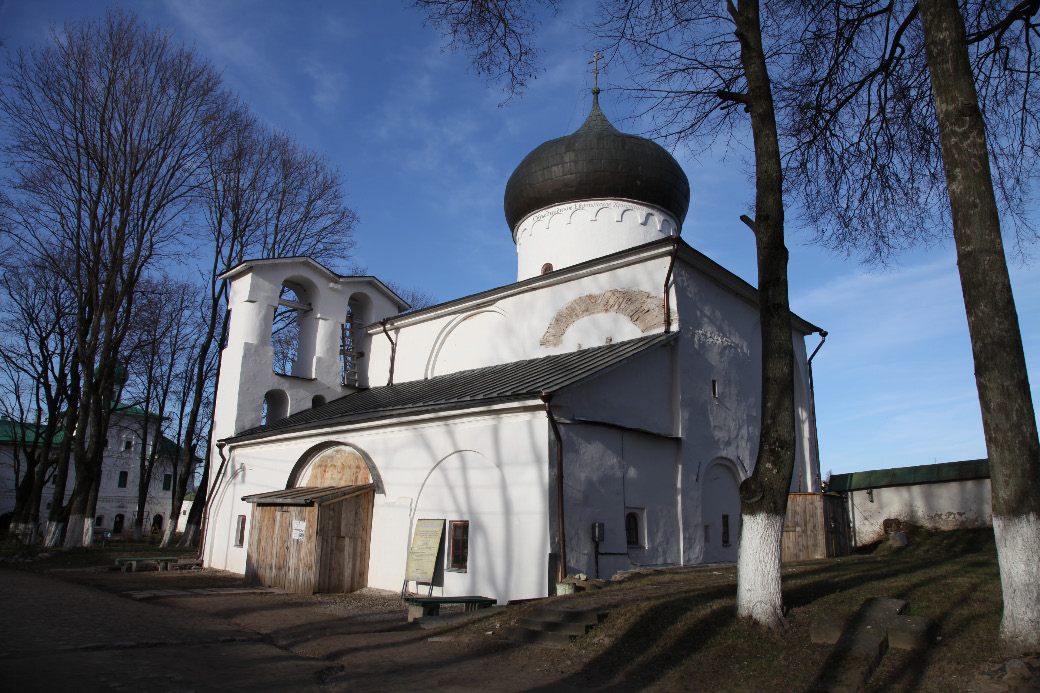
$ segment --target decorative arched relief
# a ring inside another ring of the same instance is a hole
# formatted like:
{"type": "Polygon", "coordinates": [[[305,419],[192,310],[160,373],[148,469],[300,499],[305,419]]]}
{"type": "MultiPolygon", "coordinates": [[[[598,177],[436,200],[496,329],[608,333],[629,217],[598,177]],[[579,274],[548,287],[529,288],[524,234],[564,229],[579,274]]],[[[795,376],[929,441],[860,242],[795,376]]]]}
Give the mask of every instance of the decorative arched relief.
{"type": "Polygon", "coordinates": [[[552,230],[553,226],[570,225],[576,222],[622,222],[626,215],[635,215],[637,223],[641,226],[648,226],[661,233],[675,235],[676,225],[669,215],[657,209],[626,200],[589,200],[558,205],[533,213],[525,218],[517,225],[514,240],[519,243],[528,236],[540,232],[552,230]]]}
{"type": "Polygon", "coordinates": [[[289,475],[286,488],[348,486],[374,483],[376,493],[384,493],[383,485],[378,470],[366,452],[351,445],[333,441],[319,444],[311,448],[301,456],[289,475]]]}
{"type": "Polygon", "coordinates": [[[635,289],[613,289],[597,294],[588,294],[574,299],[556,314],[541,339],[539,344],[544,347],[554,347],[560,345],[568,328],[582,318],[601,313],[616,313],[627,317],[643,334],[664,325],[664,312],[662,299],[643,290],[635,289]]]}
{"type": "Polygon", "coordinates": [[[479,309],[456,317],[445,326],[435,340],[428,359],[424,374],[424,378],[512,361],[521,360],[524,356],[515,335],[511,316],[498,306],[479,309]],[[494,340],[487,339],[494,334],[494,340]]]}

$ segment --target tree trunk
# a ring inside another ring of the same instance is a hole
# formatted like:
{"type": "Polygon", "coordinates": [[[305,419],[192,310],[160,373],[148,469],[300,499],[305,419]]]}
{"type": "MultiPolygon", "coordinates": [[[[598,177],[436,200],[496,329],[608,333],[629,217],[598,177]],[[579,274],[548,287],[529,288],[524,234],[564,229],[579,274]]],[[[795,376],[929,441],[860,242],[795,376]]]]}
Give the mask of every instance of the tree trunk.
{"type": "MultiPolygon", "coordinates": [[[[222,357],[222,348],[227,338],[230,314],[228,310],[224,312],[218,337],[216,325],[219,302],[226,293],[227,281],[222,279],[219,288],[212,296],[211,310],[206,337],[201,345],[196,369],[194,395],[184,436],[181,460],[182,467],[176,479],[171,506],[171,520],[178,520],[189,479],[194,470],[194,457],[192,443],[194,439],[203,395],[207,381],[206,359],[217,335],[216,343],[218,347],[216,373],[219,374],[222,357]]],[[[164,547],[172,545],[177,525],[172,521],[168,526],[160,545],[164,547]]],[[[205,456],[207,473],[213,445],[213,433],[212,428],[206,438],[206,449],[205,456]]],[[[216,380],[212,397],[215,403],[219,386],[219,379],[216,380]]],[[[201,502],[204,507],[206,501],[204,497],[201,502]]]]}
{"type": "MultiPolygon", "coordinates": [[[[25,544],[30,544],[34,541],[39,515],[39,500],[42,489],[45,471],[38,469],[38,465],[31,460],[27,458],[22,479],[17,482],[16,491],[16,501],[12,513],[10,532],[25,544]]],[[[18,446],[13,451],[14,456],[20,454],[18,446]]]]}
{"type": "Polygon", "coordinates": [[[1017,655],[1040,650],[1040,501],[1040,447],[1017,315],[1002,242],[998,212],[991,175],[985,130],[966,43],[964,22],[956,0],[922,0],[919,4],[951,208],[958,264],[969,329],[991,477],[993,520],[1004,600],[1001,637],[1007,655],[1017,655]]]}
{"type": "Polygon", "coordinates": [[[747,83],[746,106],[751,118],[756,170],[756,218],[748,222],[756,236],[762,351],[762,408],[760,441],[753,474],[740,485],[743,528],[739,541],[737,611],[739,616],[770,629],[785,626],[781,593],[781,539],[789,488],[794,468],[795,440],[793,342],[788,295],[787,265],[788,254],[784,241],[784,215],[782,199],[782,170],[772,93],[762,42],[758,0],[738,0],[738,7],[729,6],[741,48],[741,59],[747,83]]]}
{"type": "Polygon", "coordinates": [[[201,483],[195,493],[195,497],[184,525],[180,546],[187,547],[198,546],[203,514],[208,500],[209,457],[207,454],[201,483]]]}

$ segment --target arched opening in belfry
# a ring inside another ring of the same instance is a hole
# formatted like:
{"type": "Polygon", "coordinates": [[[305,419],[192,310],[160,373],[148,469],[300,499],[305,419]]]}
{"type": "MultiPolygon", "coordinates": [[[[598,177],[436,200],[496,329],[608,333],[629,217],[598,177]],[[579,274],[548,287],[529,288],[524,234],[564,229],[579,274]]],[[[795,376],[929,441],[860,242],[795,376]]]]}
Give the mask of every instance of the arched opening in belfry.
{"type": "Polygon", "coordinates": [[[371,299],[364,293],[351,294],[348,304],[348,311],[343,324],[341,339],[342,384],[357,387],[367,386],[366,370],[363,366],[370,344],[370,339],[363,328],[373,320],[373,307],[371,299]]]}
{"type": "Polygon", "coordinates": [[[274,423],[287,417],[289,408],[289,400],[287,395],[284,391],[275,389],[267,392],[264,397],[261,415],[261,425],[266,425],[274,423]]]}
{"type": "Polygon", "coordinates": [[[271,340],[273,351],[273,369],[276,373],[308,378],[313,377],[313,363],[315,351],[317,325],[313,312],[313,288],[302,279],[285,279],[281,287],[273,318],[271,340]]]}

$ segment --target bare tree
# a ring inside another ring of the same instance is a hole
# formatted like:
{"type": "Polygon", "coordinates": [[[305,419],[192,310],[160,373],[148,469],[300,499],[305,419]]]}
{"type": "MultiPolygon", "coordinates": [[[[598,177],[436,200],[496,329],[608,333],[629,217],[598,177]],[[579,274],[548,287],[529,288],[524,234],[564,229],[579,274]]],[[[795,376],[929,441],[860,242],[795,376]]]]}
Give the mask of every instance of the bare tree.
{"type": "Polygon", "coordinates": [[[463,51],[470,54],[473,68],[481,77],[496,82],[502,82],[509,97],[521,93],[540,70],[539,62],[542,51],[532,43],[532,37],[538,27],[537,8],[546,8],[555,13],[560,5],[559,0],[529,0],[523,3],[512,0],[414,0],[413,5],[424,14],[426,23],[440,31],[447,42],[448,49],[454,52],[463,51]]]}
{"type": "Polygon", "coordinates": [[[146,506],[156,472],[172,471],[179,453],[177,446],[170,444],[165,436],[177,407],[179,383],[189,375],[200,326],[196,316],[195,306],[198,288],[190,283],[167,276],[144,279],[138,289],[131,348],[125,350],[130,379],[121,399],[122,407],[137,407],[140,411],[133,412],[134,432],[141,442],[138,453],[138,505],[133,535],[138,541],[143,537],[146,506]]]}
{"type": "Polygon", "coordinates": [[[3,148],[13,174],[12,203],[15,213],[7,239],[15,251],[45,265],[72,288],[78,303],[74,320],[75,352],[79,365],[77,416],[72,445],[76,476],[65,543],[69,547],[92,544],[94,509],[119,355],[128,330],[136,287],[151,259],[178,240],[179,227],[173,222],[190,200],[212,125],[226,110],[227,100],[215,70],[184,47],[173,44],[167,33],[143,27],[133,15],[112,11],[103,20],[67,25],[45,47],[22,51],[10,60],[0,99],[0,111],[8,134],[3,148]],[[67,262],[56,261],[58,251],[67,262]]]}
{"type": "MultiPolygon", "coordinates": [[[[219,346],[225,342],[228,326],[226,313],[227,283],[220,274],[245,260],[306,255],[320,261],[346,260],[354,250],[353,232],[358,215],[345,203],[342,177],[323,157],[305,148],[290,137],[265,130],[241,107],[232,114],[226,137],[212,139],[206,157],[205,188],[202,192],[205,244],[212,252],[212,260],[201,272],[208,290],[203,309],[204,332],[199,344],[185,431],[186,440],[194,441],[199,432],[199,413],[207,395],[214,397],[213,376],[219,369],[219,346]]],[[[197,542],[208,494],[212,444],[208,444],[204,458],[202,478],[184,528],[181,545],[193,545],[197,542]]],[[[163,539],[164,546],[172,543],[191,472],[187,457],[192,446],[185,442],[177,476],[170,522],[163,539]]],[[[291,329],[295,312],[280,322],[291,329]]]]}
{"type": "MultiPolygon", "coordinates": [[[[73,297],[40,266],[6,266],[0,283],[3,293],[1,326],[3,334],[0,350],[3,396],[1,407],[8,420],[6,425],[12,438],[16,504],[13,512],[12,531],[27,543],[35,541],[44,484],[54,478],[60,440],[66,432],[62,428],[62,413],[68,407],[69,383],[72,350],[69,317],[73,297]]],[[[64,488],[58,504],[63,502],[64,488]]]]}
{"type": "Polygon", "coordinates": [[[1040,552],[1040,447],[1017,315],[1003,247],[1001,217],[1013,228],[1017,242],[1034,235],[1025,213],[1036,170],[1038,133],[1036,80],[1040,72],[1035,46],[1037,2],[1010,5],[973,0],[960,7],[955,0],[865,4],[837,2],[802,9],[808,25],[801,38],[800,59],[784,90],[793,146],[788,164],[789,180],[805,201],[808,218],[831,246],[864,251],[869,259],[884,261],[890,253],[923,238],[945,237],[952,228],[973,351],[975,371],[991,473],[994,523],[1005,603],[1001,632],[1004,647],[1011,655],[1040,650],[1040,567],[1034,557],[1040,552]]]}

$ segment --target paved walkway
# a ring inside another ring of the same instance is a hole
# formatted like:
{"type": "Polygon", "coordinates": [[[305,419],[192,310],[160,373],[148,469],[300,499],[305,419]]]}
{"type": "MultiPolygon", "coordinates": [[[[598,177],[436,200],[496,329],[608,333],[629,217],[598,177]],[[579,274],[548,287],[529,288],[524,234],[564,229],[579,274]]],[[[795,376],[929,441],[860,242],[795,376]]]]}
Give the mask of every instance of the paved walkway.
{"type": "Polygon", "coordinates": [[[198,595],[219,595],[283,593],[280,589],[261,587],[227,587],[225,588],[201,588],[167,589],[136,590],[123,592],[122,595],[136,600],[148,599],[159,597],[172,597],[198,595]]]}
{"type": "Polygon", "coordinates": [[[0,670],[5,691],[180,691],[241,690],[259,691],[288,690],[320,690],[329,662],[299,656],[265,642],[261,635],[209,616],[193,614],[180,618],[174,611],[36,574],[0,569],[0,588],[5,604],[0,613],[0,670]]]}
{"type": "Polygon", "coordinates": [[[149,691],[162,692],[217,691],[476,691],[574,691],[586,688],[558,668],[559,653],[524,649],[493,638],[470,640],[456,636],[450,615],[425,626],[448,626],[433,633],[407,621],[405,609],[397,597],[375,596],[344,601],[300,597],[269,589],[233,588],[193,588],[136,590],[113,593],[35,573],[0,568],[0,588],[6,607],[0,611],[0,688],[13,691],[149,691]]]}

